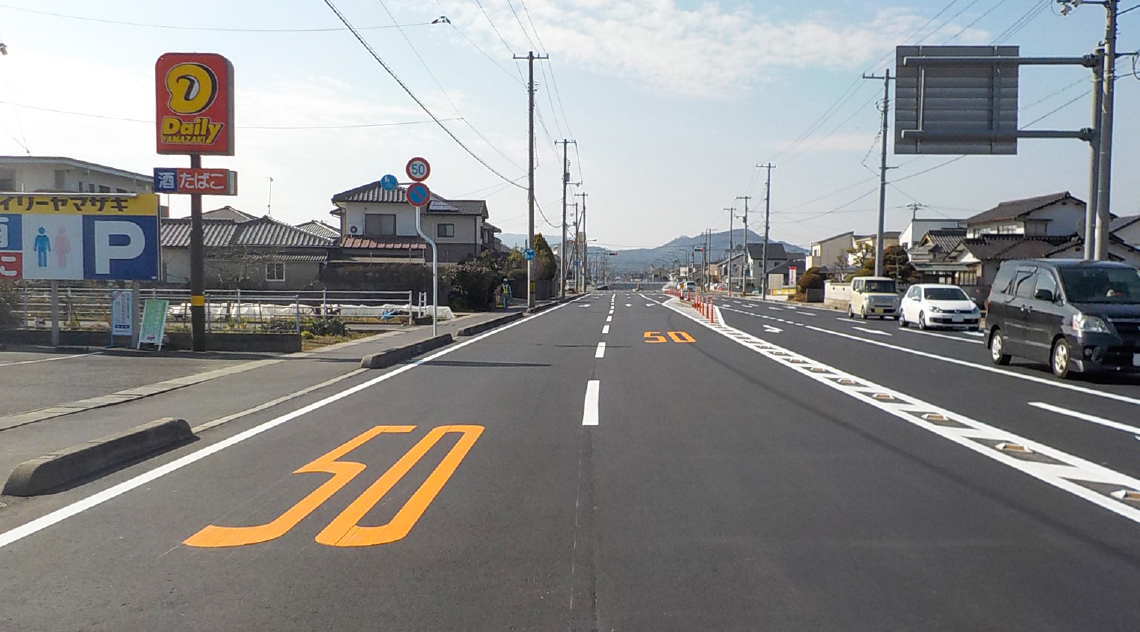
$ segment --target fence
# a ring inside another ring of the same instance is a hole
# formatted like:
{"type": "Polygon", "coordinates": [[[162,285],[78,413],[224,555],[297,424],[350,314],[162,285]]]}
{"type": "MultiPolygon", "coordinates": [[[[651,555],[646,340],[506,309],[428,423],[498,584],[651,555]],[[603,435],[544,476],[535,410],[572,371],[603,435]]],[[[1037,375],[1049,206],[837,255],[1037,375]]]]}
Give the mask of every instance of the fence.
{"type": "MultiPolygon", "coordinates": [[[[431,305],[424,295],[413,297],[413,292],[351,291],[328,291],[324,290],[285,292],[242,290],[213,290],[205,294],[208,331],[253,330],[299,331],[303,319],[336,316],[349,323],[406,323],[411,316],[431,315],[431,305]]],[[[59,320],[62,329],[109,330],[112,287],[59,287],[59,320]]],[[[7,290],[19,328],[44,329],[51,327],[51,305],[49,288],[36,285],[24,285],[7,290]]],[[[144,288],[140,290],[140,310],[146,299],[164,299],[169,301],[167,330],[189,329],[190,323],[190,291],[181,289],[144,288]]],[[[454,317],[449,308],[439,307],[440,320],[454,317]]]]}

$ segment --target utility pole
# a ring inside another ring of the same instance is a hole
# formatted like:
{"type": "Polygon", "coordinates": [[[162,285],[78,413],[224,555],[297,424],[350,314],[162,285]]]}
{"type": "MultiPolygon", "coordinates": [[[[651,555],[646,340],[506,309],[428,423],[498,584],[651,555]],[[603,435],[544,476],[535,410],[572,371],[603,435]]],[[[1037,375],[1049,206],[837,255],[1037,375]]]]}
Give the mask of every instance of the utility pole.
{"type": "MultiPolygon", "coordinates": [[[[566,260],[567,218],[567,190],[570,178],[568,156],[568,145],[572,143],[576,145],[576,141],[563,139],[561,143],[564,149],[564,161],[563,159],[564,171],[562,181],[562,237],[560,245],[559,290],[559,298],[565,298],[566,260]]],[[[555,141],[557,145],[560,141],[555,141]]]]}
{"type": "Polygon", "coordinates": [[[732,270],[734,263],[734,227],[735,207],[727,207],[723,209],[729,212],[730,216],[730,227],[729,236],[730,244],[728,258],[728,291],[731,296],[732,289],[732,270]]]}
{"type": "MultiPolygon", "coordinates": [[[[528,90],[529,104],[528,135],[529,142],[528,147],[528,236],[526,244],[526,249],[533,249],[535,237],[534,220],[535,197],[534,190],[535,159],[534,104],[535,89],[534,76],[534,61],[548,59],[548,56],[536,56],[533,51],[529,51],[526,57],[514,56],[515,60],[527,59],[529,70],[528,90]]],[[[534,291],[535,287],[534,272],[534,260],[527,261],[527,309],[535,307],[534,291]]]]}
{"type": "Polygon", "coordinates": [[[586,238],[586,200],[588,193],[583,192],[575,195],[581,198],[582,250],[581,268],[583,280],[580,291],[584,293],[586,289],[588,267],[588,241],[586,238]]]}
{"type": "Polygon", "coordinates": [[[891,70],[887,69],[883,77],[863,74],[863,79],[884,79],[884,96],[881,109],[882,115],[881,132],[882,140],[880,174],[880,184],[879,207],[874,256],[875,256],[874,276],[882,276],[883,240],[885,217],[887,158],[887,152],[889,120],[889,90],[891,78],[891,70]]]}
{"type": "Polygon", "coordinates": [[[1114,99],[1117,33],[1118,0],[1104,0],[1103,4],[1107,12],[1107,19],[1104,54],[1103,87],[1103,98],[1100,115],[1100,133],[1098,191],[1096,213],[1096,242],[1094,256],[1095,260],[1103,260],[1107,258],[1109,239],[1111,191],[1113,127],[1114,123],[1114,99]]]}
{"type": "MultiPolygon", "coordinates": [[[[750,275],[751,267],[748,250],[748,234],[749,230],[748,219],[749,201],[752,196],[739,196],[735,199],[744,200],[744,210],[743,223],[744,227],[743,246],[743,257],[744,269],[741,282],[742,288],[741,296],[747,294],[747,282],[750,275]]],[[[763,166],[757,165],[758,169],[763,166]]]]}
{"type": "Polygon", "coordinates": [[[1098,210],[1100,163],[1101,115],[1103,101],[1104,67],[1105,49],[1099,46],[1094,53],[1092,100],[1092,126],[1093,137],[1089,140],[1090,152],[1090,191],[1086,208],[1083,253],[1083,260],[1094,260],[1097,236],[1096,229],[1098,210]]]}

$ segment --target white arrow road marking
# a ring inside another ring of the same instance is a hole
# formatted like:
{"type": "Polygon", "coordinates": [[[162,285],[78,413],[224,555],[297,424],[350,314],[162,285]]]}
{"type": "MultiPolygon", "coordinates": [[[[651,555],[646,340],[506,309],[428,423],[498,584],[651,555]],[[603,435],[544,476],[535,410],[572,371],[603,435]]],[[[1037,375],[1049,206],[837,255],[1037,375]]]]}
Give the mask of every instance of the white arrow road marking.
{"type": "MultiPolygon", "coordinates": [[[[1130,433],[1134,435],[1140,435],[1140,431],[1140,427],[1132,426],[1084,413],[1067,409],[1041,402],[1029,402],[1028,404],[1031,406],[1096,424],[1130,433]]],[[[1140,440],[1140,436],[1136,437],[1140,440]]]]}
{"type": "Polygon", "coordinates": [[[764,326],[766,333],[782,333],[782,330],[778,328],[768,325],[765,324],[764,326]]]}
{"type": "Polygon", "coordinates": [[[595,426],[599,425],[599,402],[600,380],[589,380],[585,396],[582,424],[584,426],[595,426]]]}
{"type": "Polygon", "coordinates": [[[633,306],[632,305],[628,303],[627,304],[626,302],[625,307],[629,308],[633,306]]]}

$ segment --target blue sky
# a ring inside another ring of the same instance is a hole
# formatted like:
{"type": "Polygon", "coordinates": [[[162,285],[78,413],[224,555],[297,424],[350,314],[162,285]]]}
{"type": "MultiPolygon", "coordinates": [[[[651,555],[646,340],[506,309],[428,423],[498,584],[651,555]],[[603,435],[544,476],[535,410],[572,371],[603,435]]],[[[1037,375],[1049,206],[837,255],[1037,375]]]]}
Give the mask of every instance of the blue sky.
{"type": "MultiPolygon", "coordinates": [[[[526,67],[510,58],[534,50],[551,56],[536,66],[538,125],[536,197],[549,223],[537,216],[536,231],[557,236],[561,213],[560,150],[551,141],[571,137],[573,192],[588,192],[590,237],[613,248],[651,246],[708,228],[725,230],[737,196],[752,195],[750,225],[759,231],[764,188],[758,164],[773,161],[772,236],[801,245],[846,230],[873,233],[877,206],[878,125],[882,83],[858,78],[887,68],[897,44],[1014,44],[1027,56],[1073,56],[1090,52],[1104,35],[1104,8],[1088,4],[1062,18],[1053,3],[1035,0],[818,1],[810,3],[555,0],[334,0],[393,71],[464,144],[506,178],[526,186],[526,67]],[[451,24],[427,24],[444,15],[451,24]]],[[[332,194],[401,171],[414,154],[433,162],[429,185],[443,197],[486,197],[493,222],[507,232],[526,232],[526,191],[499,178],[447,137],[345,29],[323,0],[196,2],[45,0],[0,0],[0,37],[10,53],[0,59],[0,153],[63,155],[146,173],[154,167],[188,165],[188,158],[154,154],[153,67],[157,56],[170,51],[218,52],[232,59],[236,72],[237,156],[205,159],[205,164],[238,170],[241,196],[207,199],[207,207],[231,205],[256,215],[266,212],[273,177],[273,216],[293,223],[327,218],[332,194]]],[[[887,228],[901,230],[918,202],[921,217],[966,217],[1004,200],[1067,190],[1086,198],[1088,147],[1079,141],[1029,141],[1011,157],[890,156],[887,228]]],[[[1021,125],[1046,115],[1034,128],[1073,129],[1089,125],[1087,70],[1068,68],[1024,68],[1021,77],[1021,125]]],[[[1134,176],[1140,145],[1140,80],[1124,76],[1118,81],[1113,210],[1119,215],[1140,214],[1140,180],[1134,176]]],[[[1121,17],[1121,52],[1140,49],[1140,9],[1121,17]]],[[[189,212],[185,198],[170,201],[176,216],[189,212]]],[[[1120,61],[1121,75],[1133,71],[1130,58],[1120,61]]]]}

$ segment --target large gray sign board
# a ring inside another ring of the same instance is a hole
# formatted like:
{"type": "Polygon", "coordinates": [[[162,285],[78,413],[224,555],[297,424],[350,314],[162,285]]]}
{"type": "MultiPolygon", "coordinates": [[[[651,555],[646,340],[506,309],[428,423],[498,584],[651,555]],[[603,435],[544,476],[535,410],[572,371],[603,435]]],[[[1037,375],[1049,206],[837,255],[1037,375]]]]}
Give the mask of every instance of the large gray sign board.
{"type": "Polygon", "coordinates": [[[969,154],[1014,155],[1017,151],[1019,46],[899,46],[896,50],[895,137],[894,150],[895,154],[969,154]],[[977,60],[984,57],[1010,57],[1012,64],[977,60]],[[960,63],[949,58],[964,57],[960,63]]]}

